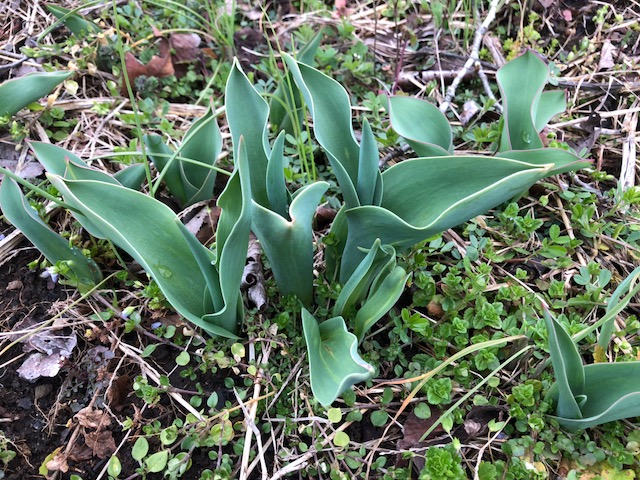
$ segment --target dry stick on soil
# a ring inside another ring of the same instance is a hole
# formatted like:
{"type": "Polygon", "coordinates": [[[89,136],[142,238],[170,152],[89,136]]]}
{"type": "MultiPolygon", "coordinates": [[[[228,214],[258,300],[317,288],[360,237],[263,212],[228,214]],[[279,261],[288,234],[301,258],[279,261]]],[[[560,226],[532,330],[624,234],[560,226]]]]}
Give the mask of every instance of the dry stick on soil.
{"type": "MultiPolygon", "coordinates": [[[[561,200],[558,196],[555,196],[556,203],[558,207],[558,210],[565,226],[568,235],[571,240],[575,240],[575,236],[573,228],[570,220],[567,215],[561,200]]],[[[580,252],[576,250],[575,254],[578,258],[582,266],[586,266],[587,264],[586,260],[580,252]]]]}
{"type": "MultiPolygon", "coordinates": [[[[637,112],[627,114],[624,121],[625,129],[629,132],[627,137],[624,141],[622,151],[622,162],[619,183],[621,189],[626,190],[635,185],[636,155],[636,133],[638,122],[638,116],[637,112]]],[[[638,99],[634,103],[633,107],[638,107],[638,99]]]]}
{"type": "MultiPolygon", "coordinates": [[[[294,461],[288,464],[273,474],[270,478],[270,480],[277,480],[284,477],[289,474],[300,470],[305,467],[309,460],[317,453],[317,449],[310,449],[308,452],[294,461]]],[[[321,442],[321,448],[323,448],[330,442],[331,442],[337,433],[346,430],[353,422],[349,421],[344,423],[328,436],[321,442]]],[[[363,410],[359,413],[364,414],[367,410],[363,410]]]]}
{"type": "MultiPolygon", "coordinates": [[[[255,434],[258,449],[258,453],[261,463],[263,480],[268,479],[268,472],[265,460],[263,446],[259,430],[255,424],[258,403],[257,399],[260,395],[261,383],[263,376],[263,370],[260,366],[254,385],[253,403],[248,411],[234,389],[234,392],[245,415],[245,422],[246,430],[243,453],[240,472],[240,480],[247,480],[249,473],[248,469],[251,450],[251,445],[252,435],[255,434]]],[[[260,359],[259,365],[267,364],[271,350],[270,344],[266,344],[265,350],[260,359]]],[[[249,344],[250,360],[255,359],[255,348],[253,342],[249,344]]]]}
{"type": "Polygon", "coordinates": [[[464,77],[471,68],[475,66],[479,72],[480,67],[479,52],[483,37],[485,35],[494,19],[498,8],[502,0],[492,0],[485,19],[475,33],[471,52],[467,61],[456,77],[447,89],[444,102],[440,105],[440,109],[443,113],[448,109],[452,101],[455,96],[456,90],[464,77]]]}
{"type": "Polygon", "coordinates": [[[479,470],[482,459],[485,451],[492,443],[502,432],[505,427],[510,423],[511,417],[509,417],[503,424],[502,428],[501,428],[482,446],[478,452],[477,459],[474,469],[474,480],[480,480],[479,474],[479,470]]]}

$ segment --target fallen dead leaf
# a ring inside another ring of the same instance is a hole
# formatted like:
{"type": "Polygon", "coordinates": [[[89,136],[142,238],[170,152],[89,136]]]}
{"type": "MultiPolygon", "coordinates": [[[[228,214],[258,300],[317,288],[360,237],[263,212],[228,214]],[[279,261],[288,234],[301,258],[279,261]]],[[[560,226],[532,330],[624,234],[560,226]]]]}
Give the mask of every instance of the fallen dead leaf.
{"type": "Polygon", "coordinates": [[[58,472],[66,473],[69,469],[67,461],[68,458],[66,453],[62,452],[58,452],[51,460],[46,463],[46,467],[49,472],[58,472]]]}
{"type": "MultiPolygon", "coordinates": [[[[160,78],[172,75],[175,73],[174,67],[171,58],[170,51],[171,47],[168,38],[160,37],[157,44],[159,55],[154,55],[147,64],[143,64],[130,52],[125,53],[125,60],[126,72],[130,83],[133,87],[135,79],[140,76],[155,77],[160,78]]],[[[126,95],[126,86],[123,81],[123,86],[122,93],[126,95]]]]}
{"type": "Polygon", "coordinates": [[[600,60],[598,66],[598,70],[609,70],[615,66],[615,60],[618,56],[618,49],[613,45],[611,41],[607,39],[603,43],[601,50],[600,56],[600,60]]]}
{"type": "Polygon", "coordinates": [[[41,377],[53,377],[57,375],[60,370],[63,359],[59,354],[53,355],[45,355],[41,353],[35,353],[30,355],[17,370],[20,377],[29,381],[34,381],[41,377]]]}
{"type": "Polygon", "coordinates": [[[92,450],[94,456],[103,459],[111,456],[116,450],[115,440],[114,439],[111,431],[107,430],[101,430],[85,434],[85,442],[92,450]]]}
{"type": "Polygon", "coordinates": [[[244,270],[241,285],[241,289],[246,289],[249,300],[254,304],[259,311],[263,311],[267,306],[267,298],[262,267],[261,256],[261,251],[259,243],[256,238],[252,236],[250,240],[247,255],[247,263],[244,270]]]}
{"type": "Polygon", "coordinates": [[[78,412],[74,417],[80,425],[86,428],[101,430],[108,428],[111,424],[111,419],[105,411],[89,407],[85,407],[78,412]]]}
{"type": "Polygon", "coordinates": [[[169,42],[172,49],[171,58],[173,64],[182,63],[187,63],[192,62],[198,59],[200,51],[199,46],[201,42],[201,38],[197,34],[193,33],[183,34],[177,33],[171,35],[169,38],[169,42]]]}

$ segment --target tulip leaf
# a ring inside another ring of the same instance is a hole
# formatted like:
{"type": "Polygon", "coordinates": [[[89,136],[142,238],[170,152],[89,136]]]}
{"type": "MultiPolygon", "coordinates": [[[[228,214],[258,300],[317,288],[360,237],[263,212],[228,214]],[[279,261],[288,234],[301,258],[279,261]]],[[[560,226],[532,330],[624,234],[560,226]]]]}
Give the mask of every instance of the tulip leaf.
{"type": "Polygon", "coordinates": [[[333,312],[333,316],[338,316],[349,317],[352,311],[354,311],[358,303],[362,301],[366,296],[375,278],[384,270],[390,271],[395,265],[395,257],[396,253],[394,248],[388,245],[381,245],[380,239],[375,239],[374,243],[358,266],[342,288],[334,306],[333,312]]]}
{"type": "Polygon", "coordinates": [[[123,168],[125,169],[120,170],[114,174],[114,178],[125,187],[136,190],[139,190],[146,177],[146,169],[144,163],[136,163],[123,168]]]}
{"type": "Polygon", "coordinates": [[[501,150],[525,150],[542,148],[543,145],[538,133],[552,116],[564,110],[564,99],[560,102],[559,93],[546,94],[542,99],[542,91],[548,81],[549,73],[547,65],[531,51],[527,51],[525,54],[509,62],[498,70],[496,77],[501,93],[504,112],[504,123],[501,144],[501,150]]]}
{"type": "Polygon", "coordinates": [[[558,411],[557,416],[552,416],[561,426],[571,432],[595,426],[616,420],[640,416],[640,362],[632,362],[606,363],[597,363],[584,366],[585,385],[584,396],[586,400],[581,407],[581,418],[563,417],[558,411]]]}
{"type": "Polygon", "coordinates": [[[27,239],[44,255],[52,265],[63,261],[69,269],[68,277],[71,283],[83,291],[94,286],[102,280],[102,276],[98,267],[92,259],[85,257],[79,249],[69,244],[69,242],[54,231],[42,220],[23,194],[18,184],[12,179],[5,176],[0,184],[0,203],[3,214],[9,222],[22,232],[27,239]]]}
{"type": "Polygon", "coordinates": [[[179,161],[175,159],[175,155],[171,148],[165,144],[161,136],[148,134],[143,136],[143,139],[148,156],[155,166],[156,170],[163,175],[162,179],[172,196],[176,198],[181,204],[186,201],[187,195],[185,186],[181,176],[179,161]]]}
{"type": "Polygon", "coordinates": [[[269,112],[269,106],[251,84],[236,59],[227,82],[225,95],[226,115],[234,147],[234,156],[236,156],[240,137],[244,137],[251,171],[251,194],[254,201],[263,206],[268,206],[269,202],[266,190],[265,180],[270,152],[267,127],[269,112]]]}
{"type": "MultiPolygon", "coordinates": [[[[607,304],[606,312],[609,313],[613,309],[621,302],[621,298],[626,292],[633,291],[637,293],[640,289],[640,282],[637,281],[640,279],[640,267],[638,267],[629,274],[625,280],[621,282],[611,296],[607,304]]],[[[614,331],[616,317],[614,316],[602,326],[598,340],[598,345],[603,349],[607,348],[614,331]]],[[[628,302],[631,298],[626,296],[628,302]]]]}
{"type": "Polygon", "coordinates": [[[87,20],[75,11],[71,10],[56,5],[48,4],[47,3],[46,8],[50,12],[68,28],[71,33],[79,37],[81,37],[87,34],[96,34],[102,31],[99,26],[87,20]]]}
{"type": "Polygon", "coordinates": [[[582,418],[582,412],[575,397],[584,395],[585,387],[585,377],[583,363],[577,349],[570,336],[564,329],[551,315],[545,307],[544,317],[549,339],[549,348],[558,390],[557,407],[557,413],[560,417],[577,419],[582,418]]]}
{"type": "Polygon", "coordinates": [[[311,305],[313,298],[313,243],[312,218],[321,199],[329,186],[328,182],[316,182],[301,189],[294,198],[289,209],[290,220],[254,202],[253,221],[253,229],[261,244],[270,263],[276,281],[282,293],[295,293],[304,305],[311,305]]]}
{"type": "Polygon", "coordinates": [[[287,189],[284,171],[285,164],[284,149],[285,134],[282,132],[276,139],[273,146],[269,160],[266,173],[266,190],[269,204],[272,211],[283,217],[288,217],[289,199],[290,196],[287,189]]]}
{"type": "Polygon", "coordinates": [[[392,128],[407,141],[412,148],[420,157],[447,156],[453,153],[452,133],[450,125],[445,115],[435,106],[427,101],[411,97],[401,96],[390,96],[389,101],[389,115],[392,128]]]}
{"type": "Polygon", "coordinates": [[[360,204],[357,193],[358,173],[360,154],[360,149],[354,137],[351,121],[351,110],[349,97],[345,89],[337,82],[328,76],[313,68],[297,61],[287,54],[283,54],[283,58],[288,66],[289,70],[302,94],[313,119],[314,131],[317,140],[326,153],[342,191],[345,202],[349,207],[354,207],[360,204]]]}
{"type": "Polygon", "coordinates": [[[236,169],[218,200],[218,205],[222,210],[219,220],[216,236],[216,264],[219,274],[221,295],[224,302],[223,308],[202,317],[206,322],[222,326],[226,330],[235,333],[239,330],[242,320],[243,305],[240,295],[240,286],[245,265],[251,226],[252,208],[248,153],[245,144],[243,136],[238,139],[238,154],[236,160],[236,169]]]}
{"type": "Polygon", "coordinates": [[[565,92],[560,90],[553,90],[555,91],[542,92],[539,100],[537,109],[534,113],[534,122],[536,131],[540,132],[554,116],[566,111],[566,105],[565,92]]]}
{"type": "Polygon", "coordinates": [[[357,352],[358,342],[356,336],[348,332],[343,317],[335,317],[318,324],[317,320],[304,308],[302,314],[303,329],[306,343],[310,369],[311,387],[315,398],[324,406],[330,405],[338,396],[355,383],[367,380],[371,377],[374,371],[373,367],[364,361],[357,352]]]}
{"type": "Polygon", "coordinates": [[[73,208],[79,211],[94,224],[112,241],[135,259],[156,282],[168,301],[180,314],[212,335],[235,337],[234,332],[203,320],[205,313],[203,299],[207,293],[207,281],[192,251],[192,245],[185,240],[177,215],[166,206],[153,198],[122,186],[95,180],[70,180],[51,173],[47,175],[51,182],[61,193],[66,202],[73,208]]]}
{"type": "MultiPolygon", "coordinates": [[[[287,134],[295,135],[299,129],[304,117],[304,104],[301,94],[290,75],[287,71],[282,77],[271,98],[269,118],[271,124],[279,130],[284,130],[287,134]],[[298,128],[293,128],[295,123],[298,128]]],[[[320,29],[312,38],[309,42],[302,47],[298,53],[297,57],[300,62],[310,65],[312,65],[316,52],[322,38],[322,29],[320,29]]]]}
{"type": "Polygon", "coordinates": [[[21,110],[49,93],[59,84],[71,76],[73,72],[69,71],[55,71],[53,72],[41,72],[29,74],[21,77],[3,82],[0,86],[0,117],[8,115],[13,116],[21,110]]]}
{"type": "Polygon", "coordinates": [[[381,206],[363,206],[346,210],[348,233],[341,262],[340,278],[344,284],[364,256],[358,249],[369,248],[377,237],[384,243],[403,249],[481,214],[520,193],[537,181],[555,172],[577,168],[587,164],[580,162],[578,158],[566,151],[548,149],[552,151],[507,152],[519,158],[468,156],[454,156],[411,159],[395,165],[382,174],[384,190],[381,206]],[[549,163],[543,163],[542,156],[548,152],[549,163]]]}
{"type": "Polygon", "coordinates": [[[376,141],[368,121],[365,117],[362,127],[362,139],[360,147],[357,184],[356,188],[359,201],[361,205],[379,205],[382,197],[382,180],[378,165],[379,161],[379,153],[376,141]]]}
{"type": "MultiPolygon", "coordinates": [[[[48,173],[58,175],[64,178],[76,180],[95,180],[116,185],[120,185],[119,181],[115,178],[100,170],[94,169],[73,153],[55,145],[41,142],[31,142],[30,145],[38,161],[44,166],[48,173]]],[[[106,238],[106,235],[94,224],[80,212],[74,210],[72,213],[85,230],[93,236],[99,238],[106,238]]]]}
{"type": "Polygon", "coordinates": [[[145,135],[143,139],[150,158],[163,178],[170,192],[179,202],[183,207],[212,198],[216,175],[216,171],[212,168],[216,161],[222,149],[222,137],[210,107],[204,116],[195,121],[186,132],[178,151],[174,152],[163,142],[162,137],[155,135],[145,135]],[[188,162],[184,159],[192,160],[199,163],[188,162]]]}
{"type": "Polygon", "coordinates": [[[369,297],[358,311],[355,317],[354,333],[358,338],[361,343],[367,331],[394,306],[403,292],[409,276],[405,270],[400,266],[396,266],[393,270],[382,277],[379,285],[374,284],[372,290],[373,290],[369,297]]]}

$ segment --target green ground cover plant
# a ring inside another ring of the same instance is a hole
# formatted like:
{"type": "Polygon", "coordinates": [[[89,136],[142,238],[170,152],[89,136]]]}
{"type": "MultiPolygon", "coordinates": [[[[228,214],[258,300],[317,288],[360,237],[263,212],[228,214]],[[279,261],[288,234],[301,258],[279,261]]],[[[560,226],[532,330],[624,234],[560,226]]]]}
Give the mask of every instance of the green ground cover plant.
{"type": "MultiPolygon", "coordinates": [[[[262,46],[239,47],[257,32],[248,5],[225,6],[206,1],[206,16],[192,3],[146,2],[112,5],[97,16],[73,5],[47,7],[69,39],[47,30],[59,43],[29,48],[52,61],[80,48],[82,69],[90,69],[98,55],[110,55],[108,68],[127,88],[105,81],[104,92],[117,97],[127,90],[128,106],[102,101],[91,109],[106,125],[115,119],[127,139],[97,155],[77,154],[63,133],[75,127],[68,111],[52,112],[58,95],[69,95],[78,85],[68,71],[33,74],[0,84],[0,105],[7,105],[2,124],[18,143],[41,118],[44,135],[66,146],[33,141],[21,145],[46,169],[46,180],[27,181],[3,162],[0,203],[4,215],[45,257],[31,263],[80,293],[80,299],[61,314],[79,319],[70,327],[88,347],[109,344],[109,380],[63,381],[56,402],[83,389],[95,399],[79,399],[68,419],[78,437],[103,463],[99,478],[190,478],[280,478],[298,474],[312,478],[557,478],[635,478],[638,438],[633,432],[638,396],[638,359],[636,309],[638,232],[636,187],[608,187],[616,180],[580,145],[559,134],[558,117],[572,126],[579,108],[558,86],[558,64],[549,65],[531,50],[517,49],[518,41],[533,47],[543,40],[531,32],[541,16],[518,4],[524,31],[507,42],[512,58],[486,82],[469,83],[467,91],[441,100],[438,82],[425,80],[422,99],[400,91],[402,61],[381,75],[367,42],[349,36],[361,26],[347,16],[314,29],[304,25],[290,37],[262,46]],[[135,52],[147,66],[188,57],[179,43],[196,31],[208,47],[186,62],[187,77],[143,75],[129,82],[127,56],[135,52]],[[136,412],[115,408],[114,390],[120,378],[129,383],[136,412]],[[477,119],[461,120],[455,100],[483,102],[477,119]],[[123,44],[122,28],[146,34],[147,51],[123,44]],[[177,98],[199,115],[188,122],[174,119],[177,98]],[[89,445],[98,435],[115,438],[120,446],[99,451],[89,445]],[[389,83],[389,93],[370,92],[372,73],[389,83]],[[107,429],[92,426],[88,414],[110,417],[107,429]],[[192,228],[192,211],[211,225],[192,228]],[[58,88],[46,107],[33,103],[58,88]],[[389,146],[402,152],[401,162],[388,156],[389,146]],[[256,284],[265,290],[261,301],[251,295],[256,284]],[[199,62],[205,62],[210,76],[200,76],[199,62]],[[264,58],[245,55],[264,47],[264,58]]],[[[372,16],[404,42],[409,63],[422,25],[402,20],[411,12],[453,29],[481,12],[489,18],[500,3],[397,2],[372,16]]],[[[78,479],[90,477],[76,468],[73,444],[53,451],[38,465],[41,476],[78,479]]],[[[3,461],[9,471],[24,455],[7,433],[3,461]]],[[[317,2],[295,3],[299,14],[326,9],[317,2]]],[[[268,23],[282,20],[267,8],[259,14],[268,23]]],[[[1,353],[20,348],[13,332],[1,353]]],[[[595,24],[607,29],[607,12],[598,10],[595,24]]],[[[512,23],[500,19],[500,35],[507,39],[512,23]]],[[[469,29],[451,35],[469,47],[469,29]]],[[[561,46],[539,48],[550,55],[561,46]]]]}

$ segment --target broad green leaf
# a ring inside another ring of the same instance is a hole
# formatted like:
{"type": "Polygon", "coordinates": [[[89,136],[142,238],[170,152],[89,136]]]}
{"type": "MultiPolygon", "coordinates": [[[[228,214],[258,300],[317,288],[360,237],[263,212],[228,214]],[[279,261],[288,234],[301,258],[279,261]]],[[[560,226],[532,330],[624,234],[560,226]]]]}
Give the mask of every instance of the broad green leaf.
{"type": "Polygon", "coordinates": [[[30,205],[16,182],[8,177],[5,177],[0,184],[0,204],[3,213],[7,220],[24,234],[24,235],[47,259],[51,263],[65,262],[70,270],[69,280],[81,290],[91,288],[102,280],[101,272],[93,260],[84,256],[80,250],[70,245],[69,241],[60,236],[47,225],[30,205]]]}
{"type": "Polygon", "coordinates": [[[364,304],[358,311],[355,317],[354,328],[354,333],[361,342],[368,330],[393,307],[400,297],[403,292],[409,276],[402,267],[397,266],[390,272],[384,275],[379,286],[374,285],[374,290],[364,304]]]}
{"type": "Polygon", "coordinates": [[[343,317],[335,317],[318,324],[314,317],[305,309],[302,309],[302,320],[309,361],[311,384],[312,392],[322,406],[329,406],[338,396],[352,385],[370,378],[374,371],[373,367],[364,361],[357,352],[357,337],[347,331],[343,317]]]}
{"type": "Polygon", "coordinates": [[[354,137],[351,120],[351,110],[349,97],[345,89],[336,81],[315,69],[297,61],[287,54],[283,54],[283,58],[304,98],[313,119],[314,130],[317,141],[325,151],[327,155],[339,184],[346,204],[350,207],[354,207],[360,204],[357,195],[358,171],[359,165],[360,149],[354,137]]]}
{"type": "Polygon", "coordinates": [[[140,462],[147,454],[149,450],[149,443],[145,437],[142,436],[137,439],[132,448],[131,453],[132,457],[136,460],[140,462]]]}
{"type": "Polygon", "coordinates": [[[334,306],[333,312],[333,316],[340,316],[347,317],[366,296],[376,276],[384,270],[391,271],[395,265],[395,257],[396,253],[394,248],[387,245],[381,245],[380,239],[376,239],[366,255],[352,274],[344,284],[334,306]]]}
{"type": "Polygon", "coordinates": [[[102,31],[99,26],[87,20],[75,11],[70,10],[53,4],[47,4],[45,8],[50,12],[68,28],[71,33],[79,37],[83,37],[87,34],[96,34],[102,31]]]}
{"type": "Polygon", "coordinates": [[[427,101],[411,97],[401,96],[390,96],[389,101],[389,115],[392,128],[403,137],[416,153],[421,157],[446,156],[453,153],[452,134],[451,127],[445,115],[435,106],[427,101]]]}
{"type": "MultiPolygon", "coordinates": [[[[607,304],[606,312],[608,313],[619,304],[623,295],[635,289],[636,293],[640,288],[640,282],[638,282],[640,275],[640,267],[636,267],[616,289],[611,296],[607,304]]],[[[614,331],[615,323],[615,315],[608,321],[602,325],[598,341],[598,345],[605,350],[608,346],[614,331]]],[[[630,300],[627,296],[626,304],[630,300]]]]}
{"type": "Polygon", "coordinates": [[[313,243],[312,220],[318,204],[329,186],[328,182],[316,182],[301,189],[294,198],[289,209],[289,216],[290,220],[256,203],[253,206],[253,229],[260,242],[269,261],[276,281],[282,293],[295,293],[304,305],[311,305],[313,298],[313,243]]]}
{"type": "MultiPolygon", "coordinates": [[[[496,77],[501,93],[504,112],[504,123],[501,150],[526,150],[544,147],[536,129],[536,116],[542,91],[548,80],[549,74],[547,65],[531,51],[527,51],[525,54],[509,62],[498,70],[496,77]]],[[[540,115],[541,122],[546,115],[542,113],[550,112],[547,105],[540,115]]]]}
{"type": "Polygon", "coordinates": [[[145,460],[145,464],[149,472],[153,473],[157,473],[162,472],[165,468],[167,464],[169,455],[169,451],[165,449],[159,452],[154,453],[145,460]]]}
{"type": "Polygon", "coordinates": [[[172,195],[176,197],[182,206],[188,206],[200,201],[209,200],[212,196],[217,172],[212,168],[222,148],[222,137],[215,118],[210,107],[204,116],[195,121],[186,133],[177,151],[173,152],[163,141],[162,137],[155,135],[145,135],[143,139],[150,158],[156,167],[172,195]],[[192,160],[199,163],[194,163],[186,160],[192,160]]]}
{"type": "Polygon", "coordinates": [[[537,109],[534,113],[534,122],[536,131],[540,132],[554,116],[566,111],[566,105],[565,92],[560,90],[556,90],[554,91],[542,92],[539,100],[537,109]]]}
{"type": "Polygon", "coordinates": [[[575,345],[570,336],[564,329],[551,315],[545,307],[544,312],[544,319],[548,333],[550,354],[558,389],[557,408],[557,415],[564,418],[579,419],[583,416],[576,398],[585,394],[585,375],[582,360],[575,345]]]}
{"type": "Polygon", "coordinates": [[[116,455],[113,455],[110,459],[108,464],[107,473],[112,477],[117,478],[120,474],[122,471],[122,467],[121,463],[119,459],[116,455]]]}
{"type": "MultiPolygon", "coordinates": [[[[303,104],[302,97],[290,74],[287,72],[281,78],[271,98],[269,117],[271,125],[278,130],[282,130],[295,136],[296,132],[295,123],[298,130],[304,118],[303,104]]],[[[314,36],[300,51],[297,57],[299,61],[308,65],[312,65],[314,58],[322,36],[322,28],[314,36]]]]}
{"type": "Polygon", "coordinates": [[[210,106],[205,115],[193,123],[182,140],[179,151],[181,157],[197,161],[204,165],[180,161],[181,176],[185,186],[186,200],[182,205],[186,206],[212,198],[216,175],[216,171],[207,167],[215,164],[222,149],[222,136],[210,106]]]}
{"type": "Polygon", "coordinates": [[[382,195],[382,180],[378,165],[379,161],[379,153],[376,141],[366,117],[363,122],[362,131],[362,139],[360,147],[359,158],[358,175],[356,188],[360,205],[379,205],[382,195]]]}
{"type": "Polygon", "coordinates": [[[114,174],[114,178],[125,187],[136,190],[139,190],[146,177],[146,172],[145,165],[141,163],[137,163],[128,166],[114,174]]]}
{"type": "Polygon", "coordinates": [[[520,193],[535,182],[556,172],[579,168],[586,164],[568,152],[560,150],[547,151],[511,152],[506,153],[519,158],[471,156],[459,156],[420,158],[404,161],[390,168],[382,174],[384,190],[381,206],[363,206],[346,210],[348,232],[341,263],[340,279],[348,279],[364,256],[358,249],[371,247],[376,238],[399,249],[408,248],[423,240],[481,214],[520,193]],[[549,153],[548,164],[541,157],[543,153],[549,153]]]}
{"type": "Polygon", "coordinates": [[[266,175],[266,188],[269,205],[272,211],[283,217],[288,217],[289,197],[284,172],[285,163],[284,150],[284,145],[285,135],[282,131],[274,143],[268,163],[266,175]]]}
{"type": "MultiPolygon", "coordinates": [[[[44,166],[48,173],[58,175],[64,178],[79,180],[93,180],[120,185],[119,181],[115,178],[100,170],[92,169],[87,163],[71,152],[63,148],[52,144],[40,142],[31,142],[30,146],[39,162],[44,166]]],[[[74,211],[73,214],[78,221],[92,236],[100,238],[106,238],[105,234],[87,218],[80,212],[74,211]]]]}
{"type": "Polygon", "coordinates": [[[34,73],[21,77],[3,82],[0,86],[0,116],[13,116],[23,108],[36,101],[50,92],[59,84],[71,76],[73,72],[69,71],[57,71],[53,72],[34,73]]]}
{"type": "Polygon", "coordinates": [[[244,137],[251,171],[251,194],[254,201],[263,206],[268,206],[268,199],[266,191],[265,180],[270,149],[268,141],[268,131],[267,127],[269,111],[268,105],[252,85],[242,70],[236,58],[227,82],[225,97],[226,115],[232,137],[234,149],[234,156],[238,155],[240,137],[244,137]]]}
{"type": "MultiPolygon", "coordinates": [[[[207,281],[192,251],[193,246],[185,240],[180,222],[175,213],[162,203],[146,195],[122,186],[93,180],[69,180],[53,174],[47,174],[50,181],[61,193],[66,202],[73,208],[79,211],[94,224],[112,241],[135,259],[156,282],[168,301],[180,314],[212,335],[235,337],[235,331],[203,320],[203,316],[212,312],[205,311],[203,299],[208,291],[207,281]]],[[[204,255],[208,255],[206,247],[201,246],[204,255]]]]}
{"type": "Polygon", "coordinates": [[[584,396],[586,400],[581,407],[582,418],[563,417],[559,414],[554,418],[561,426],[570,431],[576,431],[619,419],[640,417],[640,362],[620,362],[618,363],[598,363],[584,366],[585,384],[584,396]]]}
{"type": "Polygon", "coordinates": [[[250,170],[248,153],[245,147],[244,137],[240,137],[238,141],[238,152],[236,160],[236,169],[218,200],[218,206],[222,209],[218,224],[216,236],[216,266],[219,274],[220,290],[224,304],[223,308],[202,317],[206,322],[216,324],[235,334],[239,329],[243,316],[243,306],[240,294],[240,285],[245,265],[251,226],[252,211],[250,170]]]}

